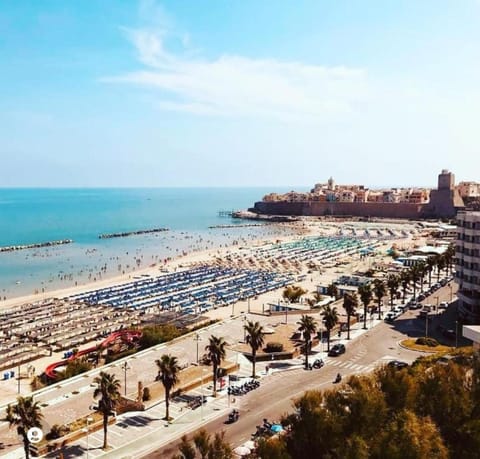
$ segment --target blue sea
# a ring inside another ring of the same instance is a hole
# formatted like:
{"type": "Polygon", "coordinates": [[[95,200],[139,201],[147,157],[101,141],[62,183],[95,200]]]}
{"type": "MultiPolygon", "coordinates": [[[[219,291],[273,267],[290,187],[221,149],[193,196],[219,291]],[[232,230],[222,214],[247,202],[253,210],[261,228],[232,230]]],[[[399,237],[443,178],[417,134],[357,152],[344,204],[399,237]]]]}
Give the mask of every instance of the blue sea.
{"type": "MultiPolygon", "coordinates": [[[[31,244],[63,239],[74,239],[74,244],[45,248],[24,250],[0,254],[0,299],[68,287],[111,277],[160,263],[166,258],[176,257],[182,253],[216,248],[238,241],[246,243],[257,238],[268,236],[272,229],[268,227],[258,228],[209,229],[210,225],[243,224],[245,221],[218,216],[219,210],[236,210],[249,208],[264,195],[273,190],[265,188],[169,188],[141,189],[102,189],[0,189],[0,246],[31,244]],[[145,230],[159,227],[170,228],[169,232],[110,239],[98,239],[99,234],[145,230]]],[[[284,192],[289,190],[285,188],[274,191],[284,192]]]]}

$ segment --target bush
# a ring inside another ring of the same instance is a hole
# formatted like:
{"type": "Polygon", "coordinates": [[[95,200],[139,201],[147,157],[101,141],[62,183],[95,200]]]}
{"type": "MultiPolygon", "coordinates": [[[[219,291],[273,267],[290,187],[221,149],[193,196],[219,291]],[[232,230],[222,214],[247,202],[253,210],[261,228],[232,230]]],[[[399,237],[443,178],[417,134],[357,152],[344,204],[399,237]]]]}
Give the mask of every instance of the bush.
{"type": "Polygon", "coordinates": [[[268,342],[265,349],[267,353],[276,352],[282,352],[284,349],[284,347],[282,343],[276,342],[268,342]]]}
{"type": "Polygon", "coordinates": [[[165,342],[169,341],[183,334],[176,326],[169,324],[165,325],[161,325],[147,326],[142,329],[142,335],[140,339],[140,345],[142,349],[145,349],[152,346],[165,342]]]}
{"type": "Polygon", "coordinates": [[[65,426],[61,426],[57,424],[54,424],[51,429],[46,435],[46,439],[48,440],[52,440],[57,439],[69,433],[69,429],[65,426]]]}
{"type": "Polygon", "coordinates": [[[439,345],[439,344],[435,339],[426,337],[419,337],[415,342],[416,344],[421,345],[432,347],[435,347],[439,345]]]}
{"type": "Polygon", "coordinates": [[[148,401],[152,398],[151,397],[150,391],[148,387],[143,388],[142,401],[148,401]]]}

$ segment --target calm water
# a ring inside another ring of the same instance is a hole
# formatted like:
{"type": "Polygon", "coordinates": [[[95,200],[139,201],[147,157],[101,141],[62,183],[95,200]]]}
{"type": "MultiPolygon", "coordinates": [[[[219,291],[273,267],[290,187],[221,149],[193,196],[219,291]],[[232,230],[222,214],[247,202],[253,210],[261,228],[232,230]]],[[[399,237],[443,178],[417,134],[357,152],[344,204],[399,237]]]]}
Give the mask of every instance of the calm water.
{"type": "Polygon", "coordinates": [[[178,256],[184,251],[212,249],[237,240],[244,242],[267,235],[271,228],[207,229],[213,225],[243,222],[218,216],[218,210],[246,209],[271,190],[260,188],[176,188],[172,189],[0,189],[0,246],[36,243],[62,239],[72,239],[76,242],[70,245],[5,253],[0,253],[0,290],[1,298],[21,295],[43,289],[47,291],[121,274],[159,262],[165,258],[178,256]],[[98,239],[98,234],[147,229],[156,227],[168,227],[171,232],[102,240],[98,239]]]}

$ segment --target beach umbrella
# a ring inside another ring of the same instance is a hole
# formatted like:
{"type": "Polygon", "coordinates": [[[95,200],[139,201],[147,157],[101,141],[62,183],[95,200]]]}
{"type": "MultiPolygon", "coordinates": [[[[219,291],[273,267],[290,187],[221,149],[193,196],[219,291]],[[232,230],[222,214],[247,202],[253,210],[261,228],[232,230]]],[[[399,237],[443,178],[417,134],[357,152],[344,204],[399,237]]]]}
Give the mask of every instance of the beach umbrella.
{"type": "Polygon", "coordinates": [[[251,450],[254,450],[256,446],[254,441],[250,440],[246,442],[242,445],[245,447],[251,450]]]}
{"type": "Polygon", "coordinates": [[[248,448],[244,446],[239,446],[233,450],[234,454],[235,454],[240,457],[249,455],[251,452],[252,451],[248,448]]]}
{"type": "Polygon", "coordinates": [[[272,424],[271,431],[274,433],[278,433],[283,431],[283,429],[282,425],[278,424],[274,424],[273,426],[272,424]]]}

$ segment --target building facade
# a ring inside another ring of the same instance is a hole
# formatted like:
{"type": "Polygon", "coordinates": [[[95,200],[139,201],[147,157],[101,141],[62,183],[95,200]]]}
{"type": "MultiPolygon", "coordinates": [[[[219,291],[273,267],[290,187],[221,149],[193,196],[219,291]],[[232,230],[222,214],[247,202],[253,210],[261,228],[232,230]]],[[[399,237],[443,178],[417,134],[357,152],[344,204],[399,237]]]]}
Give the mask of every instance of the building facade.
{"type": "Polygon", "coordinates": [[[480,324],[480,212],[465,211],[457,213],[457,238],[455,259],[456,263],[456,268],[455,279],[458,284],[459,288],[457,296],[459,301],[458,311],[460,318],[471,324],[480,324]]]}

